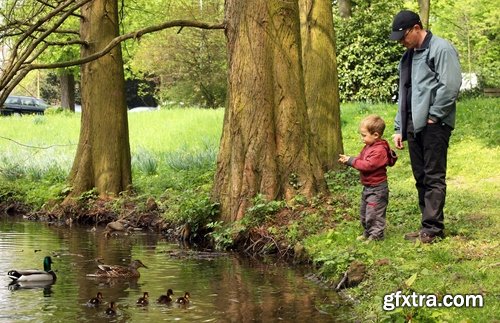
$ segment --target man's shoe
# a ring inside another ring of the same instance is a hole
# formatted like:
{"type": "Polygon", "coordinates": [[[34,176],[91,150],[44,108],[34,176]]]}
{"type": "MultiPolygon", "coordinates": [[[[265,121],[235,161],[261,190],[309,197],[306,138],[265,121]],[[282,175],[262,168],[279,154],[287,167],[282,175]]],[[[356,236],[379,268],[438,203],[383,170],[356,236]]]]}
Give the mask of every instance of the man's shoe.
{"type": "Polygon", "coordinates": [[[405,234],[404,237],[405,240],[415,241],[416,240],[420,237],[421,231],[415,231],[417,232],[413,232],[405,234]]]}

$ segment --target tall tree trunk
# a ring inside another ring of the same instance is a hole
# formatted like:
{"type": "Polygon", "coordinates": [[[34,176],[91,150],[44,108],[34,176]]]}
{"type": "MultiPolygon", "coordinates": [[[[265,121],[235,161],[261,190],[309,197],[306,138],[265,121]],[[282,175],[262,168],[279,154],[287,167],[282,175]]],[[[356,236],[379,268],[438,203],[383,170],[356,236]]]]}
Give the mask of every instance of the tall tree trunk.
{"type": "Polygon", "coordinates": [[[61,106],[63,109],[67,109],[71,111],[75,111],[75,80],[74,75],[70,72],[63,70],[60,76],[61,102],[61,106]]]}
{"type": "Polygon", "coordinates": [[[424,28],[429,28],[429,24],[430,6],[430,0],[418,0],[419,8],[419,14],[424,28]]]}
{"type": "Polygon", "coordinates": [[[352,7],[351,0],[338,0],[339,12],[341,18],[350,18],[352,15],[352,7]]]}
{"type": "Polygon", "coordinates": [[[301,31],[303,66],[305,83],[305,90],[308,114],[311,125],[311,130],[318,149],[318,156],[324,171],[335,168],[339,165],[336,161],[339,154],[343,152],[343,148],[340,121],[340,109],[337,67],[335,49],[335,38],[331,2],[327,0],[299,0],[301,24],[301,31]]]}
{"type": "MultiPolygon", "coordinates": [[[[82,112],[80,137],[76,155],[70,175],[70,179],[73,189],[71,196],[76,196],[95,187],[100,196],[112,196],[128,189],[131,182],[131,160],[128,133],[128,124],[125,97],[123,63],[121,49],[118,45],[109,53],[101,58],[84,65],[81,70],[82,104],[85,108],[82,112]]],[[[83,58],[100,50],[119,34],[117,0],[94,0],[82,8],[81,37],[90,45],[81,51],[83,58]]]]}
{"type": "Polygon", "coordinates": [[[253,197],[258,194],[262,194],[268,199],[290,199],[298,193],[310,198],[319,192],[326,193],[326,186],[320,164],[313,146],[306,106],[301,61],[301,48],[298,3],[294,1],[226,0],[226,34],[228,41],[229,82],[228,87],[228,106],[226,110],[214,186],[214,198],[221,204],[222,220],[231,222],[242,218],[253,197]]]}

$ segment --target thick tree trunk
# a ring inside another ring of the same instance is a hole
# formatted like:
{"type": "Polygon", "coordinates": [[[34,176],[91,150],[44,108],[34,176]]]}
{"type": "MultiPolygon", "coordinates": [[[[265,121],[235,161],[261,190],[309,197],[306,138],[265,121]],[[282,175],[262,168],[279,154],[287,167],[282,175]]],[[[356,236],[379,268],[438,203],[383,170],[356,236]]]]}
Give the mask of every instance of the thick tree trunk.
{"type": "MultiPolygon", "coordinates": [[[[82,103],[85,107],[82,112],[80,137],[76,155],[70,177],[73,190],[70,196],[76,196],[95,187],[100,196],[112,196],[128,189],[131,183],[131,160],[128,133],[128,124],[124,85],[124,75],[121,49],[118,45],[113,50],[103,57],[84,65],[81,70],[82,78],[82,103]]],[[[100,50],[110,42],[119,33],[117,0],[95,0],[82,8],[81,36],[84,41],[88,42],[89,46],[82,49],[82,57],[90,55],[100,50]]]]}
{"type": "Polygon", "coordinates": [[[61,102],[61,107],[74,112],[75,108],[75,80],[73,74],[63,70],[60,76],[61,102]]]}
{"type": "Polygon", "coordinates": [[[258,194],[262,194],[268,199],[290,199],[298,193],[310,198],[320,192],[326,193],[326,186],[320,164],[313,146],[309,123],[306,109],[301,59],[299,15],[297,2],[272,0],[265,1],[255,0],[240,1],[234,0],[226,0],[226,33],[228,40],[229,77],[228,92],[229,98],[225,116],[214,186],[214,198],[221,204],[222,220],[231,222],[242,218],[253,197],[258,194]]]}
{"type": "Polygon", "coordinates": [[[311,130],[318,149],[318,156],[324,171],[338,167],[337,159],[339,154],[343,152],[343,148],[340,121],[340,109],[337,67],[335,49],[335,38],[331,2],[327,0],[299,0],[300,10],[303,65],[305,84],[305,90],[308,114],[311,125],[311,130]]]}

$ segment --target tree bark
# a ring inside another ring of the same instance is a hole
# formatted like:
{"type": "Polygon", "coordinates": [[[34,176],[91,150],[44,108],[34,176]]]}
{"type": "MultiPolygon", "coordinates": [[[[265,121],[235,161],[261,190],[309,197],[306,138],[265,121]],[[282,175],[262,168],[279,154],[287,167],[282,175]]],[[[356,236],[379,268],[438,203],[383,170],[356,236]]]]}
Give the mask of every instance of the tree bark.
{"type": "MultiPolygon", "coordinates": [[[[81,70],[82,104],[85,108],[82,112],[80,137],[76,155],[70,175],[70,182],[73,189],[69,198],[95,188],[101,197],[115,196],[121,192],[128,190],[131,183],[131,161],[128,130],[127,110],[125,100],[123,61],[120,46],[116,46],[104,56],[83,65],[81,70]]],[[[95,0],[82,7],[81,36],[83,41],[88,42],[88,46],[82,48],[81,55],[86,57],[102,50],[119,33],[117,0],[95,0]]]]}
{"type": "Polygon", "coordinates": [[[351,0],[338,0],[339,12],[341,18],[350,18],[352,14],[352,7],[351,0]]]}
{"type": "Polygon", "coordinates": [[[419,8],[419,12],[421,20],[422,23],[424,28],[429,28],[429,24],[430,6],[430,0],[418,0],[419,8]]]}
{"type": "Polygon", "coordinates": [[[60,76],[61,101],[61,107],[74,112],[75,108],[75,79],[73,74],[64,70],[63,70],[60,76]]]}
{"type": "Polygon", "coordinates": [[[343,148],[340,121],[340,107],[337,68],[335,49],[335,38],[331,4],[329,0],[299,0],[301,24],[301,31],[303,66],[305,83],[305,90],[308,114],[311,126],[311,130],[318,150],[318,155],[324,172],[338,167],[337,158],[339,154],[343,152],[343,148]]]}
{"type": "Polygon", "coordinates": [[[228,51],[228,106],[226,110],[213,191],[214,199],[221,204],[221,220],[230,222],[241,219],[256,194],[263,194],[268,200],[281,199],[291,200],[298,193],[310,198],[318,193],[326,193],[326,185],[318,158],[313,146],[306,106],[301,61],[301,49],[298,5],[297,1],[261,0],[250,0],[244,1],[226,0],[226,31],[228,51]]]}

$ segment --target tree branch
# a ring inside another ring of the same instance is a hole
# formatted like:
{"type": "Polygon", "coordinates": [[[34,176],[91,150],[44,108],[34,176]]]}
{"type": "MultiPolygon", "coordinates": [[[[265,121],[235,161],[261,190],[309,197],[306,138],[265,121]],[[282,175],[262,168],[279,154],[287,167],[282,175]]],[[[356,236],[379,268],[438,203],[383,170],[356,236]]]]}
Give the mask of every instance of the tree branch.
{"type": "Polygon", "coordinates": [[[47,64],[34,64],[26,67],[30,70],[39,69],[49,69],[60,68],[84,64],[97,59],[105,55],[122,42],[129,39],[138,39],[144,35],[150,33],[174,27],[190,27],[204,29],[225,29],[225,24],[224,23],[212,25],[205,23],[195,21],[179,20],[175,20],[158,25],[147,27],[143,29],[116,37],[102,50],[94,54],[77,60],[47,64]]]}

